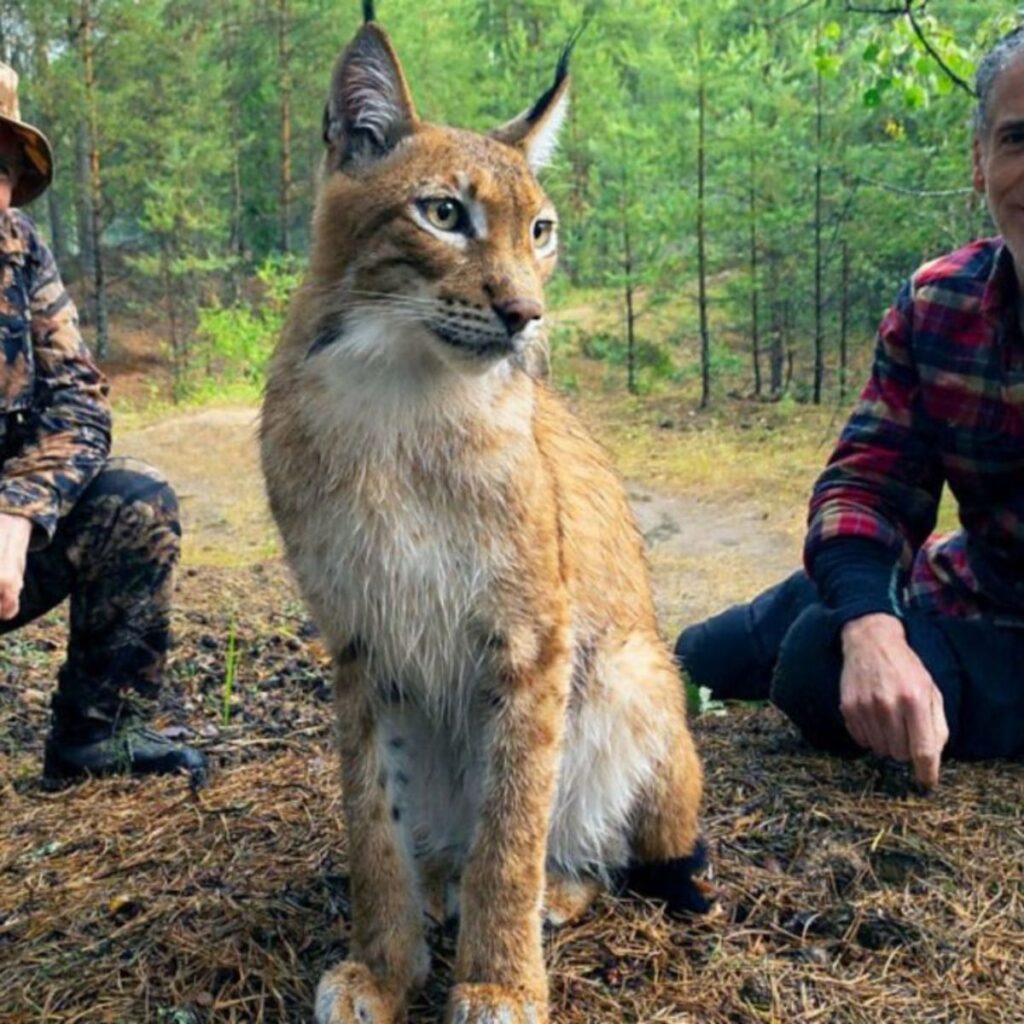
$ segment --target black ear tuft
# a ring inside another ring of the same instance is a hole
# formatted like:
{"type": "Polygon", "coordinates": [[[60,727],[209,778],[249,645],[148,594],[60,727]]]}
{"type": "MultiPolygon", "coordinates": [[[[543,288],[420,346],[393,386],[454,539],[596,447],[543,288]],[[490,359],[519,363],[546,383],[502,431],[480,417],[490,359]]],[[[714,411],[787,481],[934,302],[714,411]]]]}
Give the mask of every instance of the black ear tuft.
{"type": "Polygon", "coordinates": [[[588,25],[584,22],[573,32],[562,51],[556,70],[555,85],[559,84],[569,73],[570,62],[574,49],[582,34],[588,25]]]}
{"type": "Polygon", "coordinates": [[[374,0],[363,0],[363,12],[364,22],[367,23],[375,21],[374,0]]]}
{"type": "Polygon", "coordinates": [[[526,121],[530,123],[536,120],[547,107],[558,92],[569,73],[571,56],[574,48],[586,25],[581,25],[573,34],[567,42],[558,60],[554,80],[551,86],[536,102],[526,115],[526,121]]]}
{"type": "Polygon", "coordinates": [[[707,864],[707,846],[701,839],[691,856],[664,861],[633,863],[617,878],[615,887],[618,892],[631,892],[643,897],[663,902],[669,914],[674,916],[689,913],[706,913],[713,903],[695,877],[707,864]]]}
{"type": "Polygon", "coordinates": [[[526,158],[531,170],[536,172],[549,163],[556,149],[558,136],[568,108],[570,59],[575,45],[585,27],[585,23],[574,32],[560,54],[553,83],[537,101],[519,115],[489,133],[491,138],[518,149],[526,158]]]}

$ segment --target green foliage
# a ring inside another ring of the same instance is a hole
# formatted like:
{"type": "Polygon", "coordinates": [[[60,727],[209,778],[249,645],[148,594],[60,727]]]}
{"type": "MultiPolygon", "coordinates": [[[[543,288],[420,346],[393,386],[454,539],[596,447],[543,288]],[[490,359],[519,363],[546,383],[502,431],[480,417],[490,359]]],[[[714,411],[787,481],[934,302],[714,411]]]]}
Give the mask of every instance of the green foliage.
{"type": "MultiPolygon", "coordinates": [[[[627,364],[628,350],[626,341],[616,334],[598,332],[584,336],[580,346],[581,352],[589,358],[606,362],[612,366],[623,367],[627,364]]],[[[663,346],[640,338],[635,344],[634,358],[638,367],[648,370],[651,376],[659,379],[671,376],[674,372],[674,364],[671,355],[663,346]]]]}
{"type": "Polygon", "coordinates": [[[584,337],[580,346],[581,353],[591,359],[606,361],[619,366],[625,365],[626,357],[626,344],[615,334],[595,332],[584,337]]]}
{"type": "MultiPolygon", "coordinates": [[[[711,349],[710,358],[711,373],[713,378],[727,378],[734,379],[740,376],[746,369],[746,359],[731,349],[720,346],[716,346],[711,349]]],[[[700,365],[694,361],[676,372],[676,377],[681,380],[698,377],[700,373],[700,365]]]]}
{"type": "Polygon", "coordinates": [[[575,395],[579,393],[579,382],[578,377],[574,373],[566,371],[556,370],[554,377],[555,384],[558,390],[564,394],[570,394],[575,395]]]}
{"type": "MultiPolygon", "coordinates": [[[[677,335],[696,337],[698,93],[706,95],[705,272],[722,303],[721,320],[738,326],[733,337],[780,338],[798,383],[807,376],[817,315],[823,318],[828,364],[833,369],[842,306],[861,347],[903,278],[921,261],[991,229],[982,204],[955,190],[967,186],[971,99],[952,76],[969,81],[980,54],[1016,21],[1016,12],[996,0],[912,5],[915,23],[898,3],[865,14],[829,0],[797,5],[788,0],[636,0],[628,5],[602,0],[380,0],[377,14],[396,45],[419,111],[425,118],[485,131],[527,108],[548,87],[561,46],[584,23],[573,63],[572,102],[555,163],[542,180],[559,209],[564,283],[617,291],[624,321],[629,297],[639,318],[669,297],[684,295],[677,335]],[[821,309],[815,303],[815,234],[821,236],[821,309]],[[842,292],[841,251],[848,253],[848,286],[842,292]],[[817,225],[814,186],[821,179],[817,225]]],[[[47,130],[58,157],[52,200],[31,211],[63,246],[62,270],[74,277],[87,235],[83,206],[89,183],[83,137],[87,122],[81,41],[82,12],[87,6],[95,18],[97,118],[104,198],[104,245],[128,280],[121,293],[165,320],[179,396],[257,378],[281,319],[273,284],[289,292],[294,282],[276,271],[255,298],[242,285],[284,249],[304,252],[322,146],[320,119],[335,57],[360,23],[360,4],[315,0],[24,0],[2,3],[5,55],[22,74],[23,111],[47,130]]],[[[636,350],[649,380],[671,372],[640,339],[636,350]]],[[[604,357],[618,369],[622,351],[609,343],[604,357]]],[[[555,277],[551,298],[566,286],[555,277]]]]}
{"type": "Polygon", "coordinates": [[[241,381],[257,385],[263,380],[268,360],[283,326],[289,299],[300,278],[297,261],[290,259],[278,257],[266,260],[256,273],[261,290],[253,299],[241,300],[226,306],[217,303],[198,309],[196,357],[203,374],[190,382],[188,393],[194,397],[210,387],[223,394],[224,385],[241,381]]]}
{"type": "Polygon", "coordinates": [[[706,687],[699,687],[688,679],[685,684],[685,689],[688,714],[693,717],[708,715],[717,717],[727,714],[726,705],[721,701],[714,699],[711,690],[706,687]]]}
{"type": "Polygon", "coordinates": [[[206,363],[211,375],[223,380],[239,377],[255,382],[261,380],[275,336],[268,324],[268,317],[246,305],[234,305],[226,307],[218,306],[200,308],[197,335],[199,344],[198,354],[206,363]]]}

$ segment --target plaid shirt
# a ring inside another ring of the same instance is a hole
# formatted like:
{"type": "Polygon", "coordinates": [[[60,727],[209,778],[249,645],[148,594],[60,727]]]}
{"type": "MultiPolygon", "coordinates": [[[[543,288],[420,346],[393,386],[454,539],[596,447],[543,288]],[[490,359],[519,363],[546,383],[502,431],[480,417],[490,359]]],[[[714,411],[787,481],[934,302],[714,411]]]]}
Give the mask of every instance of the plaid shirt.
{"type": "Polygon", "coordinates": [[[902,291],[881,324],[872,375],[812,496],[804,558],[810,571],[824,547],[850,537],[875,542],[903,571],[904,599],[914,606],[938,614],[971,617],[986,614],[1024,614],[1024,340],[1020,323],[1018,286],[1012,257],[999,238],[979,241],[921,267],[902,291]],[[931,536],[944,482],[957,499],[961,529],[943,536],[931,536]]]}
{"type": "Polygon", "coordinates": [[[110,444],[110,411],[107,399],[108,384],[92,359],[79,333],[76,308],[65,290],[53,258],[32,221],[18,209],[0,213],[0,454],[3,460],[0,472],[0,512],[25,516],[34,522],[31,547],[43,546],[53,535],[59,517],[66,515],[106,461],[110,444]]]}

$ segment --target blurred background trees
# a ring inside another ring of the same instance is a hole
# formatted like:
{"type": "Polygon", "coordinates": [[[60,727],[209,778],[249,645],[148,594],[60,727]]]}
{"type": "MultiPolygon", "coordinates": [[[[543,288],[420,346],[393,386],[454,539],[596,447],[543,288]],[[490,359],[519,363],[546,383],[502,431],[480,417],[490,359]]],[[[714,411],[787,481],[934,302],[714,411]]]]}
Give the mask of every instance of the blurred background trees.
{"type": "MultiPolygon", "coordinates": [[[[395,42],[423,117],[482,130],[525,108],[547,87],[562,46],[583,25],[573,64],[573,104],[556,164],[544,177],[562,218],[562,274],[554,299],[573,302],[596,289],[622,306],[621,331],[585,340],[595,357],[620,362],[623,386],[638,392],[662,376],[691,373],[703,404],[734,395],[822,402],[851,387],[845,367],[862,352],[899,283],[918,263],[991,230],[983,203],[969,190],[970,84],[977,57],[1018,19],[996,0],[892,0],[884,5],[828,0],[634,0],[378,0],[378,16],[395,42]],[[672,319],[671,330],[647,330],[657,312],[672,319]],[[673,346],[694,354],[695,366],[673,355],[673,346]]],[[[357,0],[0,0],[0,56],[22,74],[23,115],[49,133],[57,158],[56,186],[30,210],[50,240],[66,278],[74,282],[91,338],[102,357],[108,353],[111,314],[154,316],[181,394],[218,359],[217,330],[238,322],[278,324],[258,314],[270,279],[292,280],[306,247],[321,145],[321,115],[333,60],[361,20],[357,0]]],[[[238,351],[239,339],[225,337],[220,349],[238,351]]]]}

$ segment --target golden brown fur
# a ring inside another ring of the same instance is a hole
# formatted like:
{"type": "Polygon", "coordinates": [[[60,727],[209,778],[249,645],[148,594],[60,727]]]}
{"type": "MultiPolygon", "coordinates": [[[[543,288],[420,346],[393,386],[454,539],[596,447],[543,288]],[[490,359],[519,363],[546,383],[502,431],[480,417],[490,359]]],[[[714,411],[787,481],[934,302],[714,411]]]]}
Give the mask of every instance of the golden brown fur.
{"type": "Polygon", "coordinates": [[[621,486],[600,450],[554,396],[523,369],[524,352],[539,341],[544,285],[556,258],[543,224],[555,217],[530,168],[547,148],[566,99],[564,74],[532,111],[487,137],[418,122],[391,45],[374,25],[366,25],[337,64],[326,122],[328,153],[316,212],[310,273],[296,296],[269,378],[262,424],[263,461],[271,503],[296,577],[333,654],[353,899],[350,959],[326,972],[316,995],[318,1024],[388,1024],[399,1019],[429,964],[423,936],[424,884],[460,889],[461,917],[456,973],[447,1019],[454,1024],[538,1024],[548,1019],[540,914],[548,875],[552,919],[579,913],[602,880],[636,860],[674,863],[696,850],[702,773],[686,725],[681,684],[657,632],[641,544],[621,486]],[[439,197],[458,204],[461,232],[436,225],[454,222],[439,197]]]}

